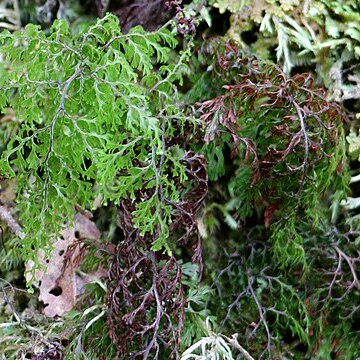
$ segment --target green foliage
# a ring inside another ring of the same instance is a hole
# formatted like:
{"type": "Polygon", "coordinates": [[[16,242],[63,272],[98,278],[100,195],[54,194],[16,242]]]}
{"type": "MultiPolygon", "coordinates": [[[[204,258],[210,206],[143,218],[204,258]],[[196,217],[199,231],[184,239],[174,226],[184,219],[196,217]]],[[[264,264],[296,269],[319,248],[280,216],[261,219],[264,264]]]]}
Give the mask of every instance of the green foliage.
{"type": "Polygon", "coordinates": [[[185,309],[186,319],[182,336],[182,341],[181,346],[183,350],[185,350],[202,337],[208,335],[208,326],[209,322],[214,322],[215,318],[206,307],[208,298],[214,295],[214,291],[205,285],[198,286],[198,273],[199,269],[197,265],[190,263],[186,263],[182,265],[183,278],[182,282],[185,286],[187,294],[186,299],[187,305],[185,309]]]}
{"type": "Polygon", "coordinates": [[[88,307],[83,311],[74,310],[67,314],[62,325],[59,332],[72,328],[73,330],[71,334],[69,344],[66,348],[65,355],[70,358],[75,357],[78,359],[99,358],[103,356],[110,359],[115,357],[116,352],[109,336],[106,324],[106,307],[104,301],[107,287],[99,281],[97,284],[92,284],[88,286],[86,295],[82,300],[88,304],[88,307]],[[91,346],[96,340],[96,347],[91,346]]]}
{"type": "Polygon", "coordinates": [[[198,11],[210,25],[212,13],[197,0],[184,10],[175,4],[175,23],[183,41],[168,24],[151,34],[137,26],[122,34],[117,18],[109,14],[94,24],[81,24],[81,30],[57,20],[47,32],[32,24],[18,33],[0,32],[1,56],[0,63],[1,191],[7,188],[2,177],[15,179],[17,209],[26,237],[21,242],[5,233],[5,240],[0,249],[3,300],[0,304],[0,344],[12,358],[28,355],[50,356],[51,351],[70,358],[179,358],[188,359],[260,357],[305,359],[358,358],[358,311],[359,219],[342,210],[355,210],[358,198],[346,198],[349,180],[345,139],[351,160],[359,160],[358,127],[353,123],[347,139],[344,134],[345,114],[339,105],[328,101],[329,96],[338,100],[358,99],[359,30],[357,20],[358,3],[328,0],[296,1],[269,0],[243,1],[207,1],[222,12],[231,11],[230,35],[243,49],[221,39],[200,42],[197,48],[192,34],[198,11]],[[109,265],[107,280],[88,285],[76,307],[62,319],[45,319],[29,300],[30,316],[21,310],[21,298],[8,282],[17,277],[24,260],[33,260],[32,276],[39,267],[38,250],[45,250],[49,256],[53,241],[63,227],[72,222],[75,209],[93,210],[102,235],[102,244],[81,238],[87,253],[78,272],[90,272],[109,265]],[[302,66],[317,71],[317,77],[296,73],[302,66]],[[321,81],[329,90],[328,94],[317,88],[321,81]],[[258,54],[250,57],[248,50],[258,54]]]}
{"type": "Polygon", "coordinates": [[[231,249],[231,254],[222,253],[217,259],[221,269],[214,280],[214,286],[216,290],[216,297],[209,299],[210,307],[222,321],[221,333],[238,332],[240,341],[246,348],[250,349],[255,358],[264,351],[260,344],[265,347],[265,351],[271,352],[270,344],[278,345],[283,341],[283,337],[289,333],[304,344],[309,345],[310,339],[308,334],[311,322],[309,312],[304,303],[304,298],[288,283],[289,279],[285,274],[277,270],[277,264],[267,257],[267,246],[260,247],[256,244],[256,240],[260,245],[261,239],[256,238],[255,230],[248,238],[245,232],[238,233],[236,241],[228,239],[229,243],[227,247],[231,249]],[[256,343],[251,342],[253,337],[256,337],[256,343]],[[224,304],[217,308],[217,303],[224,304]],[[248,256],[240,254],[249,254],[248,256]]]}
{"type": "MultiPolygon", "coordinates": [[[[23,259],[21,255],[21,244],[18,238],[11,236],[2,235],[8,240],[1,245],[0,254],[0,261],[2,277],[13,270],[18,269],[23,264],[23,259]]],[[[11,279],[6,279],[9,281],[11,279]]]]}
{"type": "Polygon", "coordinates": [[[268,352],[274,358],[292,356],[296,359],[308,358],[321,359],[329,358],[335,354],[343,358],[352,358],[358,356],[357,344],[360,336],[357,331],[358,307],[354,305],[358,296],[357,279],[352,277],[351,263],[358,264],[355,242],[349,243],[347,237],[356,235],[346,229],[332,228],[326,223],[316,230],[308,223],[297,227],[297,231],[304,240],[302,247],[311,271],[304,271],[300,263],[284,269],[277,258],[269,256],[272,249],[261,226],[241,229],[236,231],[216,233],[207,239],[207,242],[214,242],[218,252],[207,263],[207,269],[215,294],[207,302],[212,314],[216,314],[219,325],[215,330],[219,333],[226,334],[238,332],[239,342],[256,358],[268,352]],[[343,258],[337,257],[334,247],[338,246],[343,258]],[[347,331],[352,337],[345,335],[347,331]],[[348,258],[349,264],[345,265],[348,258]]]}
{"type": "Polygon", "coordinates": [[[233,14],[231,18],[231,25],[228,32],[228,36],[264,58],[268,58],[282,64],[285,72],[288,73],[296,67],[304,67],[315,68],[322,82],[330,90],[330,94],[338,100],[344,100],[349,98],[358,97],[354,81],[358,82],[359,77],[358,68],[352,69],[351,65],[358,62],[360,54],[360,29],[358,21],[359,2],[355,0],[343,2],[334,0],[288,1],[279,0],[233,1],[223,0],[221,1],[209,1],[210,4],[218,8],[222,12],[229,11],[233,14]],[[254,41],[247,43],[246,36],[248,32],[257,33],[254,41]],[[276,59],[272,52],[276,47],[276,59]]]}
{"type": "Polygon", "coordinates": [[[287,267],[295,266],[300,264],[304,265],[303,266],[305,270],[307,267],[305,256],[305,251],[303,245],[303,239],[296,229],[295,222],[295,217],[290,217],[290,219],[285,223],[281,221],[273,225],[271,229],[272,235],[269,240],[273,246],[273,255],[276,259],[282,266],[287,267]]]}
{"type": "Polygon", "coordinates": [[[36,309],[35,296],[12,287],[9,282],[1,280],[0,287],[5,299],[1,299],[1,306],[3,300],[7,301],[7,310],[5,307],[5,314],[0,313],[0,352],[4,359],[15,359],[42,356],[51,356],[63,354],[70,359],[85,359],[104,356],[109,359],[114,357],[115,351],[108,334],[106,323],[106,308],[104,304],[104,298],[106,291],[104,284],[100,282],[88,285],[86,293],[78,303],[89,306],[83,311],[73,310],[61,319],[48,319],[36,309]],[[21,302],[28,301],[26,310],[22,311],[21,302]],[[97,347],[89,346],[96,341],[97,347]],[[65,349],[61,342],[68,343],[65,349]],[[8,316],[7,322],[2,320],[8,316]]]}
{"type": "Polygon", "coordinates": [[[118,204],[122,198],[134,198],[135,192],[144,187],[155,190],[150,198],[137,204],[134,213],[134,223],[143,235],[147,233],[153,234],[158,225],[161,229],[152,247],[157,251],[167,246],[168,226],[171,216],[171,208],[160,199],[160,185],[164,197],[170,201],[177,202],[179,197],[170,173],[163,174],[160,167],[165,163],[173,163],[174,174],[182,179],[187,178],[180,161],[182,153],[170,149],[164,149],[164,137],[171,137],[174,127],[182,128],[186,122],[184,114],[174,101],[173,83],[180,80],[184,61],[188,56],[188,49],[181,53],[178,59],[170,60],[169,52],[177,43],[173,34],[165,27],[154,33],[147,33],[140,27],[135,27],[126,35],[121,34],[116,16],[108,15],[79,35],[71,34],[66,21],[55,21],[48,36],[35,25],[28,25],[25,30],[12,34],[3,32],[0,39],[4,58],[0,68],[1,76],[0,85],[3,90],[0,96],[1,111],[10,106],[16,113],[22,124],[16,135],[12,136],[1,158],[2,175],[9,177],[16,176],[18,185],[18,200],[22,222],[26,235],[22,250],[24,257],[37,263],[37,249],[50,249],[49,236],[58,232],[65,221],[71,221],[75,203],[91,209],[96,198],[101,195],[103,204],[118,204]]]}

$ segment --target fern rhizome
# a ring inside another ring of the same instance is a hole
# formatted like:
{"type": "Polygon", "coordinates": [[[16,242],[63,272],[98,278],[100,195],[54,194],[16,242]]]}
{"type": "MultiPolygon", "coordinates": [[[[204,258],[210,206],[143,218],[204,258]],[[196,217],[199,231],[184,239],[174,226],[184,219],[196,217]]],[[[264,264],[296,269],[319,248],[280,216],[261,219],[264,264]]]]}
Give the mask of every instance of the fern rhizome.
{"type": "MultiPolygon", "coordinates": [[[[270,239],[269,256],[275,258],[275,267],[284,268],[299,264],[306,268],[303,240],[297,229],[300,223],[319,222],[320,200],[325,191],[344,191],[343,115],[339,107],[326,101],[322,92],[314,90],[310,75],[298,75],[288,79],[278,67],[245,56],[232,44],[220,47],[214,55],[218,62],[212,68],[211,76],[217,79],[216,97],[209,99],[199,92],[196,105],[186,104],[179,85],[187,72],[194,41],[190,35],[185,35],[183,51],[173,51],[179,46],[176,31],[169,30],[169,24],[150,34],[137,26],[124,35],[115,16],[107,15],[78,35],[72,34],[65,21],[56,21],[47,35],[33,24],[16,33],[2,32],[0,38],[3,53],[0,69],[0,110],[13,109],[20,123],[19,130],[9,141],[1,156],[1,176],[16,177],[20,220],[26,235],[21,250],[25,261],[33,260],[34,265],[29,271],[32,276],[40,266],[37,253],[41,249],[50,254],[52,242],[66,222],[72,222],[76,204],[91,211],[96,203],[117,208],[117,223],[122,235],[116,244],[108,274],[107,302],[109,334],[119,357],[159,358],[179,357],[187,297],[183,282],[181,248],[186,246],[187,258],[202,268],[201,243],[198,231],[198,218],[204,205],[203,219],[207,225],[214,214],[207,207],[220,181],[226,184],[217,206],[224,209],[225,222],[235,229],[255,214],[264,218],[263,236],[270,239]]],[[[297,328],[301,340],[307,342],[306,334],[297,328]]],[[[285,289],[300,302],[293,289],[285,289]]],[[[282,326],[294,326],[292,321],[282,326]]],[[[203,79],[196,86],[201,87],[203,79]]]]}

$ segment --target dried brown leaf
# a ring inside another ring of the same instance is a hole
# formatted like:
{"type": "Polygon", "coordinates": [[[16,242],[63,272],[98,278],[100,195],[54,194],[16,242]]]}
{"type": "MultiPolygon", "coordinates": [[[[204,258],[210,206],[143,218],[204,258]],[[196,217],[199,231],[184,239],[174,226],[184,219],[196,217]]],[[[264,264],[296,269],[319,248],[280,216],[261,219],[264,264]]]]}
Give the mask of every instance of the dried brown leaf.
{"type": "MultiPolygon", "coordinates": [[[[44,260],[44,251],[39,251],[39,261],[46,269],[46,271],[38,270],[35,276],[39,283],[40,294],[39,298],[45,305],[44,314],[49,317],[62,316],[72,308],[76,302],[77,297],[82,293],[86,284],[93,281],[94,277],[100,277],[106,275],[105,271],[100,269],[95,274],[84,275],[80,276],[76,271],[81,264],[86,251],[85,247],[78,239],[92,239],[99,240],[101,235],[95,224],[90,220],[88,216],[81,213],[76,213],[75,218],[74,227],[68,226],[61,232],[61,236],[55,241],[52,254],[48,260],[44,260]]],[[[28,271],[34,265],[30,261],[27,265],[28,271]]]]}

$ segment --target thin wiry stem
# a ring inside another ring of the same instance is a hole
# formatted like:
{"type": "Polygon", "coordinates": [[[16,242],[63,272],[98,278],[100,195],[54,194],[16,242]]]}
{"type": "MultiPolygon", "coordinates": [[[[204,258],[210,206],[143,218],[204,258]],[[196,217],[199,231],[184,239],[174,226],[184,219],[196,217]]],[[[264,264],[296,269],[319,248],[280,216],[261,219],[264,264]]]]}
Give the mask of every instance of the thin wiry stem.
{"type": "Polygon", "coordinates": [[[264,356],[267,351],[270,360],[271,358],[271,336],[269,326],[266,319],[265,315],[267,310],[263,308],[254,290],[253,285],[252,286],[253,281],[252,277],[249,271],[246,271],[247,278],[248,282],[248,288],[257,306],[260,318],[255,329],[253,330],[253,334],[255,334],[258,327],[263,323],[267,334],[267,345],[266,350],[264,350],[260,356],[261,359],[264,356]]]}

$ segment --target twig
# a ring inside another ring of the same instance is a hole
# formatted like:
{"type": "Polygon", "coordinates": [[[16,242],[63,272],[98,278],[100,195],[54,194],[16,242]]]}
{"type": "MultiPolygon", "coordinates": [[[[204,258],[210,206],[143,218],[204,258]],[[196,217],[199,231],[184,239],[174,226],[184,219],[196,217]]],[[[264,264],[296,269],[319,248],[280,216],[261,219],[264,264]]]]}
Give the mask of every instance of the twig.
{"type": "Polygon", "coordinates": [[[357,272],[355,268],[355,264],[360,261],[360,256],[359,256],[355,258],[349,256],[342,251],[338,246],[334,246],[334,248],[337,252],[338,253],[339,261],[341,261],[341,258],[345,260],[351,272],[353,279],[352,283],[349,287],[350,290],[354,287],[358,290],[360,290],[360,282],[358,278],[357,272]]]}
{"type": "Polygon", "coordinates": [[[222,337],[226,340],[227,340],[230,345],[240,351],[245,358],[247,360],[254,360],[254,358],[241,346],[237,340],[237,334],[233,334],[232,337],[233,338],[230,338],[224,335],[219,335],[222,337]]]}
{"type": "Polygon", "coordinates": [[[251,275],[247,269],[246,273],[248,282],[248,289],[249,289],[258,309],[258,310],[260,317],[258,324],[254,330],[253,332],[254,334],[256,330],[263,322],[267,335],[267,347],[264,351],[260,356],[260,359],[266,351],[267,349],[267,351],[269,355],[269,359],[271,359],[271,336],[268,324],[266,320],[265,316],[267,309],[264,309],[261,304],[257,297],[252,285],[252,282],[251,275]]]}
{"type": "Polygon", "coordinates": [[[22,229],[22,228],[10,213],[8,209],[4,206],[0,205],[0,220],[2,220],[20,239],[24,239],[25,238],[25,234],[22,229]]]}

